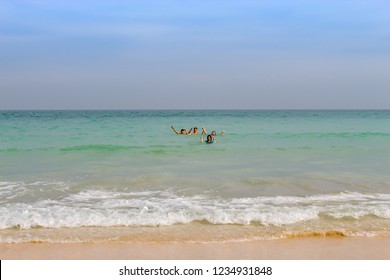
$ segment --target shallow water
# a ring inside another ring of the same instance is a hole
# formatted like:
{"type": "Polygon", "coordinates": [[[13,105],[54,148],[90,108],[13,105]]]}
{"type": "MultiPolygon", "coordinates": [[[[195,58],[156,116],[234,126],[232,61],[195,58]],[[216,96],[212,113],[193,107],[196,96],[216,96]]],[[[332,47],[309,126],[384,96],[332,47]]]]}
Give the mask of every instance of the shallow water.
{"type": "Polygon", "coordinates": [[[31,241],[52,241],[59,242],[95,240],[130,240],[136,235],[187,241],[238,240],[318,235],[367,236],[390,236],[390,111],[233,111],[0,111],[0,241],[12,242],[31,241]],[[207,130],[226,131],[225,135],[216,137],[217,143],[210,145],[200,143],[199,136],[173,134],[170,125],[175,125],[177,129],[206,126],[207,130]]]}

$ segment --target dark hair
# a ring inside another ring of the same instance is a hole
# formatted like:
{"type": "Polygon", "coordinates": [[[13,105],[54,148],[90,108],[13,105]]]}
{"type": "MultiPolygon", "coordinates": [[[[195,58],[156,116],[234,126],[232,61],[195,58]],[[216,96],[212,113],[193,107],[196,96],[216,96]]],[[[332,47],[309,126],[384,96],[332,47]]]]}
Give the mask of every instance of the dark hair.
{"type": "Polygon", "coordinates": [[[198,128],[196,127],[194,127],[194,131],[195,129],[198,130],[198,128]]]}
{"type": "Polygon", "coordinates": [[[207,135],[206,140],[206,142],[210,142],[213,141],[212,137],[209,133],[209,135],[207,135]],[[210,140],[209,141],[209,139],[210,139],[210,140]]]}

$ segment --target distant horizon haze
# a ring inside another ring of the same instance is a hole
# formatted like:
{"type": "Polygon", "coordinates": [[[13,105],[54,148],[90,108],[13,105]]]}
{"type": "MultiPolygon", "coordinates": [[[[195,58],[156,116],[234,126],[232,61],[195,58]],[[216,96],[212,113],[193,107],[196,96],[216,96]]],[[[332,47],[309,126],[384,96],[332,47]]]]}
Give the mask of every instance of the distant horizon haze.
{"type": "Polygon", "coordinates": [[[0,2],[0,110],[25,109],[264,109],[390,109],[390,2],[377,0],[311,1],[306,0],[222,1],[190,0],[185,2],[176,0],[92,1],[5,0],[0,2]]]}

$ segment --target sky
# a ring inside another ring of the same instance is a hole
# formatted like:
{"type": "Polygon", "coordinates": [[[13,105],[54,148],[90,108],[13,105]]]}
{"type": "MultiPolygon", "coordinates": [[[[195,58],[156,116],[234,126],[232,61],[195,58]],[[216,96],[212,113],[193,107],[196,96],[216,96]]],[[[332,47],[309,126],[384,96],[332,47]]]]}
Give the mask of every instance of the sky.
{"type": "Polygon", "coordinates": [[[107,1],[57,0],[0,0],[0,110],[25,109],[390,109],[390,1],[370,0],[236,0],[136,0],[132,1],[116,0],[107,1]]]}

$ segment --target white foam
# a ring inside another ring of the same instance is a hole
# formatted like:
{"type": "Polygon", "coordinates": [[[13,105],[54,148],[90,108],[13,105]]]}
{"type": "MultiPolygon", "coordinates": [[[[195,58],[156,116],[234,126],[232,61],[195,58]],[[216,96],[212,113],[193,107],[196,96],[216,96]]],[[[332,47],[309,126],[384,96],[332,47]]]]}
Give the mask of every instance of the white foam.
{"type": "Polygon", "coordinates": [[[67,227],[98,226],[160,226],[197,221],[206,221],[213,224],[242,224],[259,223],[265,225],[281,226],[316,220],[324,216],[340,219],[347,217],[359,219],[369,215],[384,219],[390,219],[390,195],[384,194],[343,193],[302,197],[290,196],[242,198],[225,198],[201,196],[202,195],[183,196],[171,191],[113,192],[101,190],[84,190],[74,194],[69,194],[56,200],[50,199],[39,200],[33,203],[8,203],[0,205],[0,228],[4,229],[16,227],[26,229],[34,227],[56,228],[67,227]]]}

